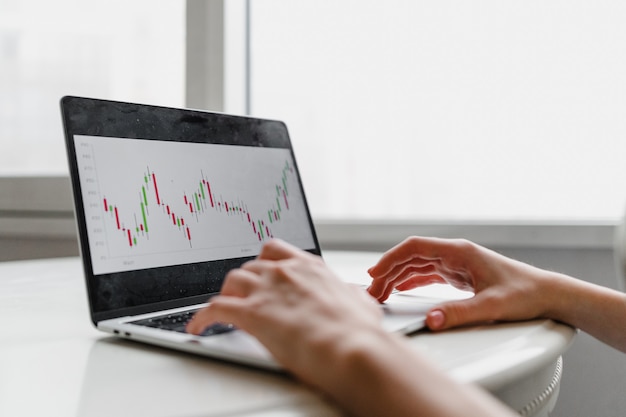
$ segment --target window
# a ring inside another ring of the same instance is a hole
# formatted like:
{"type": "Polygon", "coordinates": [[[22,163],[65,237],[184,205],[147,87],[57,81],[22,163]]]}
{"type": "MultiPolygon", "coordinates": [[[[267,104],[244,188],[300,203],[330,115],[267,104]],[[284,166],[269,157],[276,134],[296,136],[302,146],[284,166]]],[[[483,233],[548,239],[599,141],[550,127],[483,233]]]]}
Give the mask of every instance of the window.
{"type": "MultiPolygon", "coordinates": [[[[201,43],[194,50],[207,68],[223,60],[223,111],[282,119],[289,126],[313,214],[317,219],[468,220],[614,220],[621,215],[626,199],[626,77],[626,2],[607,0],[591,3],[579,0],[553,2],[504,0],[427,2],[406,0],[321,2],[278,0],[250,1],[206,2],[224,6],[224,56],[216,56],[201,43]]],[[[71,94],[176,106],[203,107],[188,99],[197,82],[189,77],[188,4],[202,8],[203,1],[173,2],[102,0],[4,0],[0,4],[0,175],[66,175],[66,166],[58,103],[62,95],[71,94]]],[[[209,8],[192,25],[212,27],[217,14],[209,8]]]]}
{"type": "Polygon", "coordinates": [[[268,0],[250,3],[250,105],[252,115],[283,119],[290,129],[313,214],[316,218],[561,220],[618,219],[626,200],[626,20],[626,3],[620,0],[593,2],[574,0],[552,2],[503,0],[430,2],[406,0],[349,0],[338,2],[268,0]]]}
{"type": "Polygon", "coordinates": [[[185,2],[157,2],[146,0],[129,1],[115,0],[61,0],[52,2],[43,0],[5,0],[0,3],[0,123],[0,175],[58,175],[67,173],[59,106],[59,100],[64,95],[78,95],[179,106],[184,105],[185,37],[185,2]]]}

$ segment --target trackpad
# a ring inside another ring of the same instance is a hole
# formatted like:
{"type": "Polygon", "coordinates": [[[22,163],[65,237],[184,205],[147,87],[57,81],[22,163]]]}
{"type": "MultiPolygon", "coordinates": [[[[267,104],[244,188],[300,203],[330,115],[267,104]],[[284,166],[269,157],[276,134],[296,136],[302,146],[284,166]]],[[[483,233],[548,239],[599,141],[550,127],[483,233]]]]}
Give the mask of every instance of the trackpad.
{"type": "Polygon", "coordinates": [[[398,301],[398,297],[393,293],[386,302],[380,305],[384,312],[383,327],[387,330],[393,332],[398,332],[406,334],[419,330],[425,327],[425,321],[427,312],[439,302],[435,301],[422,299],[420,300],[401,298],[398,301]]]}

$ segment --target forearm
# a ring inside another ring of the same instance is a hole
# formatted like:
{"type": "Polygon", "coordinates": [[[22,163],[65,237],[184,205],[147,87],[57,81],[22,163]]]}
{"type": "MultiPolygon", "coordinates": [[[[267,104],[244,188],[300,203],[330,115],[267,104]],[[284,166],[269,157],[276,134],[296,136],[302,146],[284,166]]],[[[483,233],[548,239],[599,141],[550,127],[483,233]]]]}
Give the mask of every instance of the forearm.
{"type": "Polygon", "coordinates": [[[569,324],[580,329],[601,341],[621,351],[626,353],[626,294],[607,288],[563,275],[555,274],[547,290],[552,296],[552,304],[548,309],[546,316],[569,324]]]}
{"type": "Polygon", "coordinates": [[[514,414],[491,396],[476,387],[459,384],[437,369],[398,336],[384,333],[369,333],[354,337],[349,337],[322,351],[333,357],[328,364],[333,364],[328,368],[327,380],[318,387],[325,392],[352,414],[358,416],[405,416],[409,415],[483,417],[496,416],[500,417],[514,414]]]}

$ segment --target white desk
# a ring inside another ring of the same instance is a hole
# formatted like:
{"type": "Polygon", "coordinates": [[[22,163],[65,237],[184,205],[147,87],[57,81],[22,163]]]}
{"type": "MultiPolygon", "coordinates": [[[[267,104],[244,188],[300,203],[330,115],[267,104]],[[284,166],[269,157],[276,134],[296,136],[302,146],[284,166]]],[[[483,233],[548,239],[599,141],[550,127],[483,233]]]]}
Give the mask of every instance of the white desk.
{"type": "MultiPolygon", "coordinates": [[[[289,377],[113,338],[95,330],[89,320],[81,266],[78,258],[0,263],[0,312],[5,319],[0,340],[0,416],[138,416],[336,416],[340,414],[333,406],[289,377]]],[[[409,343],[437,362],[445,371],[460,381],[479,384],[525,415],[544,416],[553,407],[558,395],[561,356],[573,339],[575,331],[571,328],[545,319],[522,323],[477,327],[436,334],[421,332],[410,338],[409,343]]],[[[379,257],[374,254],[336,252],[325,254],[326,260],[343,276],[361,273],[379,257]]]]}

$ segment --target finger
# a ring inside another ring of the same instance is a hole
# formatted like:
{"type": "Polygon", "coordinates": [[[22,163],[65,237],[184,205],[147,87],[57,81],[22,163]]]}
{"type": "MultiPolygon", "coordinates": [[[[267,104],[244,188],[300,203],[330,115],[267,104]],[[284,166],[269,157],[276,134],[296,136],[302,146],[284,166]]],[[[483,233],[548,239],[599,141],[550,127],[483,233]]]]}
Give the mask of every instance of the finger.
{"type": "Polygon", "coordinates": [[[374,278],[378,278],[390,274],[396,268],[401,265],[413,262],[428,262],[456,270],[463,268],[476,256],[478,246],[469,241],[462,239],[452,239],[430,238],[416,237],[414,236],[407,239],[383,255],[377,264],[368,270],[369,274],[374,278]]]}
{"type": "Polygon", "coordinates": [[[218,296],[214,296],[208,306],[198,311],[186,325],[186,332],[193,334],[201,334],[207,327],[216,323],[229,323],[241,328],[245,328],[245,323],[242,317],[246,317],[244,313],[246,304],[246,300],[238,297],[218,296]]]}
{"type": "Polygon", "coordinates": [[[280,267],[278,266],[282,264],[284,265],[284,261],[280,261],[261,259],[257,259],[250,261],[241,266],[241,270],[246,271],[256,277],[257,282],[264,277],[273,277],[277,276],[276,270],[280,267]]]}
{"type": "Polygon", "coordinates": [[[397,264],[395,267],[386,274],[373,277],[375,279],[383,279],[389,281],[396,279],[416,271],[436,271],[440,264],[440,260],[424,259],[416,255],[414,257],[405,262],[397,264]]]}
{"type": "Polygon", "coordinates": [[[228,272],[225,278],[221,289],[220,294],[224,295],[242,297],[246,297],[254,291],[259,286],[259,276],[254,271],[242,268],[237,268],[228,272]]]}
{"type": "Polygon", "coordinates": [[[431,275],[427,275],[421,276],[416,279],[411,279],[404,282],[396,286],[396,289],[400,291],[406,291],[420,287],[433,284],[443,284],[447,282],[440,275],[435,274],[431,275]]]}
{"type": "Polygon", "coordinates": [[[379,304],[367,291],[363,291],[362,287],[359,285],[349,285],[350,290],[356,294],[356,296],[364,302],[364,310],[369,310],[379,321],[382,320],[383,314],[383,310],[379,308],[379,304]]]}
{"type": "MultiPolygon", "coordinates": [[[[370,294],[381,301],[384,301],[395,288],[410,280],[415,281],[416,286],[425,285],[432,282],[432,277],[438,274],[436,266],[431,263],[426,263],[421,266],[408,265],[404,265],[401,270],[398,270],[393,273],[381,278],[374,279],[369,289],[370,294]]],[[[443,281],[442,278],[437,281],[443,281]]]]}
{"type": "Polygon", "coordinates": [[[454,301],[441,304],[429,311],[427,315],[426,323],[431,330],[443,330],[470,324],[484,323],[490,321],[496,320],[500,317],[495,308],[494,310],[493,300],[483,296],[483,294],[478,294],[472,298],[464,300],[454,301]]]}
{"type": "MultiPolygon", "coordinates": [[[[405,276],[396,279],[392,281],[388,281],[384,282],[384,286],[377,288],[372,288],[371,286],[369,291],[371,296],[375,298],[381,303],[387,300],[394,290],[398,289],[404,285],[412,280],[419,281],[420,277],[418,276],[413,277],[409,276],[405,276]],[[379,291],[376,294],[375,291],[379,291]]],[[[421,285],[417,283],[411,288],[414,288],[421,285]]]]}
{"type": "Polygon", "coordinates": [[[280,260],[296,256],[299,256],[302,251],[294,246],[282,240],[278,239],[272,239],[264,244],[262,248],[261,252],[258,256],[258,259],[276,260],[280,260]]]}
{"type": "Polygon", "coordinates": [[[357,297],[358,297],[368,303],[372,303],[373,305],[377,306],[378,304],[374,298],[366,291],[363,291],[363,289],[361,285],[355,284],[347,284],[347,286],[351,292],[355,293],[357,297]]]}
{"type": "Polygon", "coordinates": [[[438,251],[438,247],[442,245],[439,239],[431,238],[423,238],[414,236],[406,239],[383,254],[378,263],[369,269],[368,272],[373,278],[384,276],[390,274],[395,269],[410,262],[420,258],[429,261],[434,260],[439,258],[438,251]]]}

